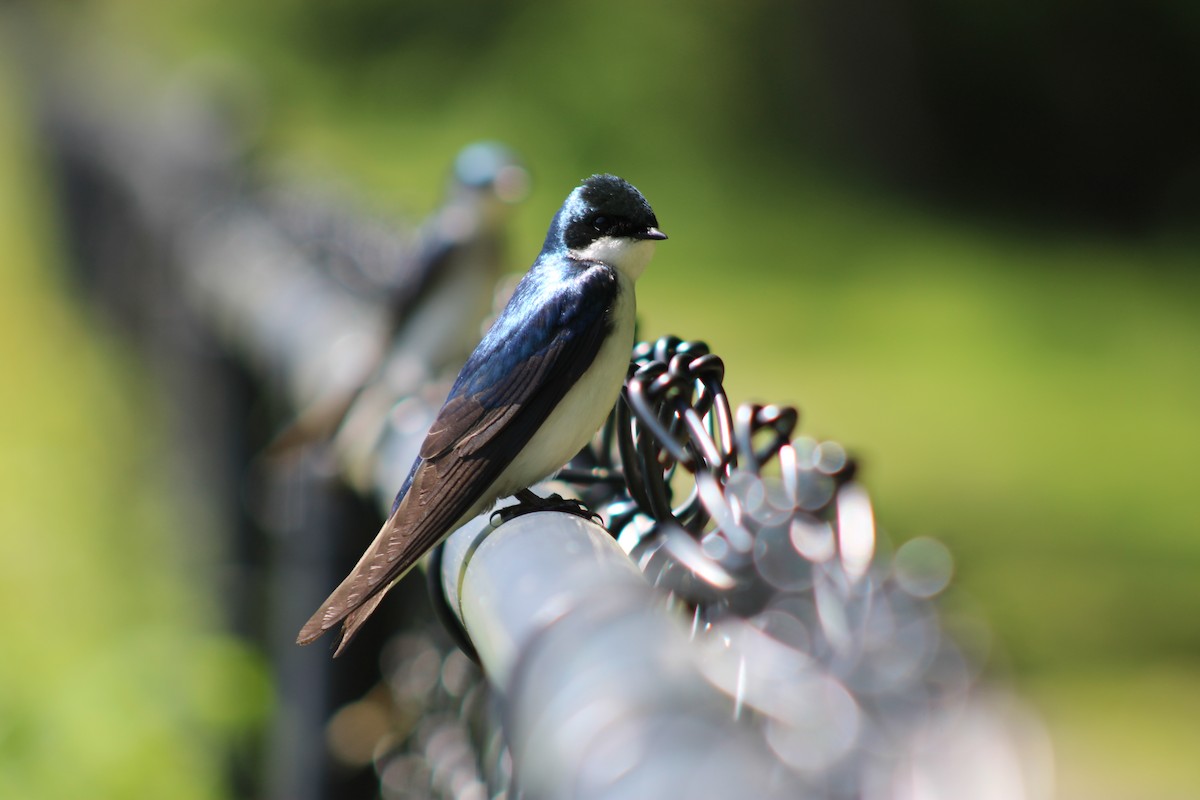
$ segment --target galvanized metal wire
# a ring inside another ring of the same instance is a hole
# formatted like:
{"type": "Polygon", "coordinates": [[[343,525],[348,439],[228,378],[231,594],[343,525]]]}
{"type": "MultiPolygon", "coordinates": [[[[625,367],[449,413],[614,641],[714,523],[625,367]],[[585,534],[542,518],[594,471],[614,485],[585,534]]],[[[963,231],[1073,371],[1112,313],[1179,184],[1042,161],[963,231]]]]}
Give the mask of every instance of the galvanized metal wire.
{"type": "Polygon", "coordinates": [[[948,585],[952,566],[947,548],[927,538],[907,543],[896,552],[880,551],[868,493],[855,479],[857,466],[840,444],[797,435],[799,412],[787,406],[744,404],[732,409],[723,386],[724,363],[702,343],[666,337],[636,347],[631,375],[614,416],[611,440],[617,459],[596,458],[623,473],[626,487],[608,502],[610,527],[653,583],[667,590],[668,602],[692,613],[692,635],[706,654],[702,662],[709,680],[730,694],[732,714],[753,718],[774,753],[806,781],[816,796],[891,796],[882,791],[923,724],[965,699],[975,672],[969,661],[943,631],[932,598],[948,585]]]}
{"type": "MultiPolygon", "coordinates": [[[[626,385],[609,421],[594,441],[559,477],[574,482],[671,608],[688,620],[704,676],[729,697],[728,713],[753,729],[791,777],[814,798],[892,798],[905,796],[903,782],[924,767],[922,748],[946,720],[972,714],[978,667],[946,633],[934,599],[948,586],[953,567],[948,548],[929,538],[917,538],[893,549],[876,531],[869,495],[856,478],[857,464],[840,444],[798,435],[799,413],[792,407],[750,404],[732,407],[724,388],[725,363],[702,342],[665,337],[636,345],[626,385]]],[[[493,798],[520,794],[501,740],[487,723],[486,704],[472,704],[474,742],[490,767],[473,779],[493,798]]]]}

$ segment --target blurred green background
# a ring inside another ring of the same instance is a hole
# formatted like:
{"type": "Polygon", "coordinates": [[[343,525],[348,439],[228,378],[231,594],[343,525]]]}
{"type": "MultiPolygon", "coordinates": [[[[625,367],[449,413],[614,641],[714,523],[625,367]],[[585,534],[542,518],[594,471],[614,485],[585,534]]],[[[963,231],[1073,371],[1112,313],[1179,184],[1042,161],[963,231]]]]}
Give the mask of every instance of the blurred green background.
{"type": "MultiPolygon", "coordinates": [[[[516,268],[530,261],[563,194],[591,171],[617,172],[644,190],[670,237],[638,288],[644,334],[704,339],[726,360],[731,399],[797,403],[806,433],[840,440],[861,458],[881,524],[894,539],[933,534],[952,547],[958,566],[947,614],[984,621],[991,674],[1014,684],[1042,715],[1054,740],[1059,798],[1200,797],[1200,517],[1195,508],[1200,391],[1200,13],[1190,0],[1106,4],[852,0],[569,4],[359,0],[354,3],[100,0],[32,5],[72,48],[100,47],[140,75],[199,75],[220,89],[263,161],[338,177],[382,211],[424,213],[436,202],[451,158],[467,141],[496,137],[526,156],[535,190],[518,213],[510,254],[516,268]]],[[[152,375],[69,287],[18,60],[0,56],[0,352],[6,375],[0,401],[0,600],[7,611],[0,667],[0,797],[222,796],[222,752],[269,713],[269,691],[252,654],[214,629],[213,603],[191,563],[203,555],[178,548],[179,491],[160,468],[164,421],[152,375]]]]}

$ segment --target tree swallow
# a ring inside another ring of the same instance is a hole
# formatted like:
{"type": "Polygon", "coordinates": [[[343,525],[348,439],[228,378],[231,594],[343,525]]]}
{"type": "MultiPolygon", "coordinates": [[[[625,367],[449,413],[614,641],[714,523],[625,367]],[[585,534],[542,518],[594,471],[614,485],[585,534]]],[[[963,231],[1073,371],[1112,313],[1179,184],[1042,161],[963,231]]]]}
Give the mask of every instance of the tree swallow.
{"type": "Polygon", "coordinates": [[[379,534],[349,575],[302,628],[296,641],[307,645],[341,622],[340,653],[393,585],[448,534],[508,495],[530,500],[528,487],[557,471],[587,444],[611,411],[626,376],[634,339],[635,309],[634,284],[650,260],[657,240],[666,239],[648,202],[632,184],[612,175],[593,175],[571,192],[551,223],[543,248],[502,312],[466,362],[436,418],[379,534]]]}
{"type": "Polygon", "coordinates": [[[320,370],[314,390],[306,393],[299,414],[271,441],[267,452],[279,456],[298,446],[327,441],[337,432],[333,447],[349,485],[364,491],[369,481],[375,448],[395,399],[411,395],[437,375],[461,366],[479,340],[480,322],[492,313],[496,282],[503,264],[504,234],[512,206],[525,194],[529,175],[509,149],[495,142],[476,142],[459,153],[441,206],[421,225],[409,254],[395,253],[400,238],[384,234],[381,227],[356,223],[312,202],[304,206],[287,194],[278,214],[291,236],[307,249],[316,246],[321,261],[349,263],[358,283],[371,292],[389,296],[377,341],[355,345],[356,360],[343,358],[338,346],[328,354],[337,367],[320,370]]]}

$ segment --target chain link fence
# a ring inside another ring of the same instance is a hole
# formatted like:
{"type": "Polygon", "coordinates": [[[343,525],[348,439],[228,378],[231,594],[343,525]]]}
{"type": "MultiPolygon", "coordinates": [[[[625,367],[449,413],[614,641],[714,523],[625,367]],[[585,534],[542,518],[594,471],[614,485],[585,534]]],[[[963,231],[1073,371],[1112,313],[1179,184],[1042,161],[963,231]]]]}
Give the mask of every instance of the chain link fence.
{"type": "Polygon", "coordinates": [[[410,575],[338,662],[321,648],[295,648],[294,630],[352,564],[389,506],[453,374],[478,336],[501,273],[506,210],[524,194],[528,176],[510,152],[495,144],[473,145],[460,154],[442,206],[418,225],[371,217],[325,188],[263,177],[218,113],[187,92],[118,108],[73,76],[48,70],[37,90],[43,129],[80,280],[141,344],[177,403],[178,447],[210,507],[211,527],[227,534],[213,579],[232,629],[259,642],[273,669],[280,703],[257,764],[242,768],[240,792],[269,797],[501,798],[792,797],[909,800],[932,798],[1040,798],[1048,795],[1041,728],[1013,699],[981,682],[979,663],[952,638],[935,601],[954,575],[951,553],[934,539],[916,538],[894,548],[877,530],[868,493],[844,447],[802,435],[797,410],[784,406],[731,405],[722,386],[726,364],[701,342],[668,337],[636,346],[626,387],[607,425],[550,487],[582,498],[604,524],[546,511],[502,522],[484,517],[454,534],[426,571],[431,591],[410,575]]]}

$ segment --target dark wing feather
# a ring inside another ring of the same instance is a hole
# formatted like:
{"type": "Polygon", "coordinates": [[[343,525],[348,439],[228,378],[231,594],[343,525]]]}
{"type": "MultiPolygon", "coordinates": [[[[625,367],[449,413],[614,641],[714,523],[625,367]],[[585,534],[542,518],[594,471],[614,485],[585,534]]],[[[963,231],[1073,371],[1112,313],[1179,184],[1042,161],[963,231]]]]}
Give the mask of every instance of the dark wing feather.
{"type": "Polygon", "coordinates": [[[463,515],[477,506],[483,495],[593,361],[612,325],[609,315],[618,290],[617,278],[606,265],[571,265],[568,273],[551,276],[528,274],[499,318],[465,365],[430,430],[391,515],[355,568],[300,631],[298,642],[308,644],[340,621],[344,622],[338,653],[372,612],[386,590],[440,540],[463,515]],[[551,293],[544,290],[546,280],[555,288],[551,293]]]}

